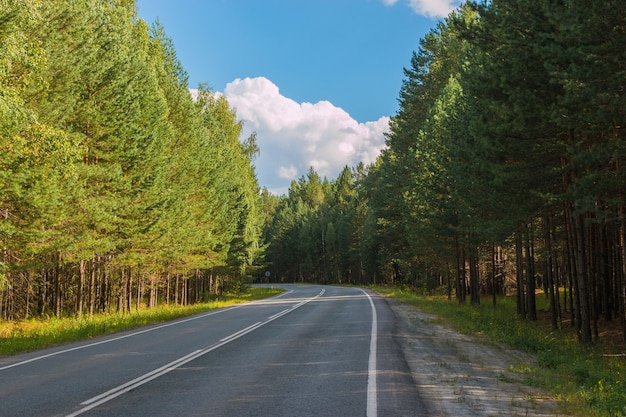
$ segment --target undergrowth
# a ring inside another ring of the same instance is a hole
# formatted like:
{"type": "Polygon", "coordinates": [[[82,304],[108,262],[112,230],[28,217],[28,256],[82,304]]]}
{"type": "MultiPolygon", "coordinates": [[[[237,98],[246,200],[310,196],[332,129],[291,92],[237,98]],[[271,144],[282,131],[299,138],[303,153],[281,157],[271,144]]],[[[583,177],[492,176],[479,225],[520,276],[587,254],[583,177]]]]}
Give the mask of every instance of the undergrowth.
{"type": "Polygon", "coordinates": [[[154,308],[141,308],[125,314],[115,313],[101,314],[79,318],[63,318],[33,319],[17,321],[0,321],[0,355],[11,355],[68,342],[88,339],[98,336],[147,325],[154,324],[240,303],[266,298],[283,291],[279,289],[251,287],[238,294],[227,294],[207,302],[186,306],[162,306],[154,308]]]}
{"type": "MultiPolygon", "coordinates": [[[[552,332],[549,322],[540,319],[534,322],[518,318],[515,301],[513,297],[498,297],[495,309],[490,301],[480,305],[460,304],[443,296],[425,296],[409,289],[393,287],[377,287],[373,288],[386,296],[402,300],[438,317],[442,321],[463,333],[477,335],[487,343],[504,344],[536,356],[536,362],[515,370],[526,375],[526,383],[541,387],[558,399],[566,414],[582,417],[626,417],[626,357],[621,353],[615,354],[615,347],[601,342],[585,348],[579,344],[573,330],[566,328],[552,332]]],[[[538,309],[548,310],[547,301],[537,296],[538,309]]]]}

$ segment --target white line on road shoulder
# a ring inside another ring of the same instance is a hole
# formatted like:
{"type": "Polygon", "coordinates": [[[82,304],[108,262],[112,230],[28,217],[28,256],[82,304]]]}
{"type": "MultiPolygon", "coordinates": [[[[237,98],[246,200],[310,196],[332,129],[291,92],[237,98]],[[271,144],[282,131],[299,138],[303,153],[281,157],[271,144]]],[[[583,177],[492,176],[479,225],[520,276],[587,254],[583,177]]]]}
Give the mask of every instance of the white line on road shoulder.
{"type": "Polygon", "coordinates": [[[293,292],[292,290],[286,292],[270,298],[262,300],[256,300],[251,302],[239,304],[227,308],[223,308],[187,318],[174,321],[117,337],[109,338],[100,341],[66,349],[43,355],[19,362],[0,367],[0,371],[23,365],[51,357],[62,354],[108,343],[116,341],[172,326],[203,318],[228,311],[238,308],[262,303],[267,300],[278,298],[293,292]]]}
{"type": "Polygon", "coordinates": [[[367,296],[372,310],[372,324],[370,342],[370,350],[368,368],[367,402],[367,411],[366,413],[367,417],[377,417],[377,326],[377,312],[373,301],[370,295],[366,291],[362,289],[363,293],[367,296]]]}

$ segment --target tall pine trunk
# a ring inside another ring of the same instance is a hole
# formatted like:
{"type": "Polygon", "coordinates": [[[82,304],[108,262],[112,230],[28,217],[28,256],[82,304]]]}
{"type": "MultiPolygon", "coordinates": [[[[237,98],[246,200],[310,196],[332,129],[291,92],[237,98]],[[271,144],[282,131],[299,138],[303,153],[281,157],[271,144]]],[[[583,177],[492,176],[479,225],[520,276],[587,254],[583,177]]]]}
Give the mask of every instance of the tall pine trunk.
{"type": "Polygon", "coordinates": [[[527,304],[526,308],[529,319],[534,321],[537,320],[536,305],[536,296],[535,292],[536,288],[535,277],[534,254],[534,250],[532,242],[531,229],[526,225],[525,241],[524,245],[526,265],[526,300],[527,304]]]}
{"type": "Polygon", "coordinates": [[[557,303],[555,295],[554,268],[552,245],[552,235],[551,214],[546,213],[544,219],[545,247],[546,257],[545,274],[546,284],[548,288],[549,303],[550,307],[552,330],[558,330],[558,318],[557,303]]]}
{"type": "Polygon", "coordinates": [[[516,279],[517,295],[516,299],[517,303],[517,312],[520,317],[524,319],[526,318],[526,302],[525,295],[524,272],[522,231],[515,231],[515,241],[516,263],[516,279]]]}
{"type": "Polygon", "coordinates": [[[54,268],[52,272],[53,276],[54,296],[55,314],[57,318],[60,318],[62,313],[62,290],[61,269],[60,265],[61,261],[61,254],[59,250],[55,252],[54,268]]]}
{"type": "Polygon", "coordinates": [[[620,260],[620,266],[618,269],[617,277],[618,299],[618,306],[620,318],[622,325],[622,335],[625,342],[626,342],[626,208],[622,207],[620,210],[620,214],[619,240],[621,249],[620,260]]]}
{"type": "Polygon", "coordinates": [[[83,298],[84,286],[86,271],[86,261],[80,259],[79,264],[79,278],[77,296],[77,308],[78,318],[82,317],[83,313],[83,298]]]}
{"type": "Polygon", "coordinates": [[[465,303],[466,297],[465,270],[465,260],[460,245],[458,234],[455,237],[455,243],[456,265],[456,277],[455,281],[456,287],[456,298],[459,303],[465,303]]]}
{"type": "Polygon", "coordinates": [[[576,266],[576,275],[578,307],[578,318],[579,316],[578,331],[579,339],[582,344],[588,344],[592,342],[591,323],[591,314],[589,298],[586,258],[584,232],[584,219],[582,214],[573,214],[571,217],[573,221],[572,230],[573,228],[575,262],[576,266]]]}
{"type": "Polygon", "coordinates": [[[469,262],[470,284],[470,294],[471,304],[476,305],[480,305],[480,277],[478,267],[478,250],[477,246],[473,245],[470,249],[469,262]]]}
{"type": "Polygon", "coordinates": [[[497,301],[496,295],[497,293],[496,278],[496,246],[494,242],[492,242],[491,247],[491,276],[492,298],[492,304],[495,309],[497,301]]]}

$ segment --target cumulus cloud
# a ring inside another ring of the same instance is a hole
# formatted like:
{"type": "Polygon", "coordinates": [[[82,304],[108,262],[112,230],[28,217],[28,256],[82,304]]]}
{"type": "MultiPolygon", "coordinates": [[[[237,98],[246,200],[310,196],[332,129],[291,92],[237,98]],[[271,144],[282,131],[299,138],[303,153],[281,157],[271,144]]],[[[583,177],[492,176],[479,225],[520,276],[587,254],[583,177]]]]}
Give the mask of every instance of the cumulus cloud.
{"type": "MultiPolygon", "coordinates": [[[[410,8],[417,14],[432,18],[446,17],[451,12],[460,4],[460,0],[408,0],[407,2],[410,8]]],[[[398,2],[398,0],[382,0],[385,5],[392,6],[398,2]]]]}
{"type": "Polygon", "coordinates": [[[298,172],[295,166],[293,165],[289,165],[288,167],[284,166],[279,167],[277,171],[279,178],[290,180],[296,178],[298,172]]]}
{"type": "Polygon", "coordinates": [[[265,77],[237,79],[227,85],[223,92],[231,106],[235,108],[238,118],[244,121],[244,137],[257,131],[257,142],[261,152],[255,163],[260,186],[265,186],[274,193],[281,194],[286,192],[291,181],[305,174],[311,166],[321,175],[333,180],[345,165],[354,166],[361,162],[368,164],[374,161],[384,146],[384,134],[389,128],[389,117],[384,116],[375,121],[360,123],[353,119],[347,112],[327,101],[322,101],[315,103],[299,103],[282,95],[276,85],[265,77]]]}

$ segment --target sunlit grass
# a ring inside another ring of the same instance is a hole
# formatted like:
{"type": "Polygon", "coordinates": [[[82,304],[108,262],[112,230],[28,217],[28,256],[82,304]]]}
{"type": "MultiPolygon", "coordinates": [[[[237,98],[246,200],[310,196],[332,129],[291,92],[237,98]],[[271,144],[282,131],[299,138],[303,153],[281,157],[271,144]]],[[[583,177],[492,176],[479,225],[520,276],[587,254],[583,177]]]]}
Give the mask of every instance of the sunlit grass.
{"type": "MultiPolygon", "coordinates": [[[[498,297],[495,309],[490,300],[484,300],[480,306],[461,305],[454,300],[448,301],[446,297],[420,295],[408,289],[393,287],[378,287],[373,288],[386,296],[402,300],[438,317],[441,321],[466,334],[477,335],[487,343],[500,343],[537,356],[537,361],[514,371],[525,373],[526,383],[542,387],[558,399],[567,415],[586,417],[626,417],[626,358],[620,355],[606,355],[614,352],[614,347],[600,344],[587,348],[582,347],[578,342],[574,332],[567,328],[560,331],[552,331],[549,324],[544,321],[533,322],[519,319],[517,315],[515,299],[510,297],[498,297]]],[[[547,302],[544,297],[537,296],[538,309],[548,310],[547,302]]]]}
{"type": "Polygon", "coordinates": [[[162,322],[196,314],[209,310],[265,298],[281,293],[282,289],[252,287],[241,293],[224,295],[209,302],[187,306],[163,306],[155,308],[142,308],[129,314],[120,314],[116,313],[95,315],[91,317],[75,318],[66,318],[34,319],[19,321],[0,321],[0,355],[9,355],[73,341],[88,339],[93,337],[162,322]]]}

